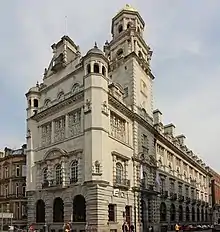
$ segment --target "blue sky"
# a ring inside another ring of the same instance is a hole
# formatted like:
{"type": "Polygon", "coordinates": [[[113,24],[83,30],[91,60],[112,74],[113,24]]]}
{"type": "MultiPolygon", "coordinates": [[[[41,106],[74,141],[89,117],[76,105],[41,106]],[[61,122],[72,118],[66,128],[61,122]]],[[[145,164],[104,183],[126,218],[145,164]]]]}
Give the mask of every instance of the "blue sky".
{"type": "Polygon", "coordinates": [[[217,161],[220,150],[218,142],[220,135],[220,109],[216,101],[220,98],[219,86],[220,82],[220,67],[219,63],[220,45],[219,41],[220,35],[220,18],[219,14],[220,6],[220,0],[209,1],[205,0],[135,0],[128,2],[124,0],[116,0],[108,1],[98,0],[88,1],[84,0],[78,1],[65,0],[61,1],[55,0],[39,1],[20,0],[18,1],[7,1],[0,3],[1,52],[0,57],[0,105],[1,109],[0,132],[0,148],[7,146],[14,148],[19,146],[25,142],[25,116],[26,100],[24,95],[31,86],[42,79],[42,75],[52,56],[51,45],[59,40],[65,32],[65,16],[68,16],[67,30],[70,37],[79,45],[83,53],[93,46],[95,41],[102,47],[106,39],[111,39],[110,28],[112,18],[126,3],[130,3],[139,10],[146,23],[145,38],[153,50],[152,69],[155,75],[154,89],[155,107],[160,109],[163,113],[163,123],[173,122],[176,126],[176,134],[184,133],[187,138],[186,144],[210,165],[220,171],[217,161]]]}

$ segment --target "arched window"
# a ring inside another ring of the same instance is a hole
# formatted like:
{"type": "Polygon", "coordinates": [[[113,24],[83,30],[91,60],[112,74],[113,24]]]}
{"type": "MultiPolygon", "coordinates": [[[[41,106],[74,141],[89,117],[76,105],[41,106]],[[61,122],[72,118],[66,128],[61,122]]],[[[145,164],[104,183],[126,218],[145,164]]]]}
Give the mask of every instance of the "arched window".
{"type": "Polygon", "coordinates": [[[16,183],[16,197],[20,196],[19,195],[19,185],[20,184],[16,183]]]}
{"type": "Polygon", "coordinates": [[[88,64],[87,67],[87,74],[91,73],[91,64],[88,64]]]}
{"type": "Polygon", "coordinates": [[[94,66],[94,73],[100,73],[99,70],[99,64],[95,63],[94,66]]]}
{"type": "Polygon", "coordinates": [[[190,220],[190,211],[188,206],[186,206],[186,221],[189,222],[190,220]]]}
{"type": "Polygon", "coordinates": [[[176,220],[176,212],[175,205],[173,204],[171,204],[170,209],[170,219],[172,222],[176,220]]]}
{"type": "Polygon", "coordinates": [[[204,217],[205,219],[204,215],[205,216],[203,207],[201,210],[201,221],[204,222],[204,217]]]}
{"type": "Polygon", "coordinates": [[[200,222],[200,210],[198,206],[197,211],[197,222],[200,222]]]}
{"type": "Polygon", "coordinates": [[[118,33],[121,33],[123,31],[123,27],[124,26],[120,25],[118,27],[118,33]]]}
{"type": "Polygon", "coordinates": [[[166,221],[166,205],[163,201],[160,206],[160,221],[162,222],[166,221]]]}
{"type": "Polygon", "coordinates": [[[58,165],[57,165],[55,170],[56,172],[56,179],[55,177],[56,181],[57,186],[58,185],[62,184],[62,169],[60,164],[58,165]]]}
{"type": "Polygon", "coordinates": [[[179,207],[179,222],[182,222],[183,220],[183,208],[181,204],[179,207]]]}
{"type": "Polygon", "coordinates": [[[208,219],[208,212],[206,208],[205,213],[205,220],[207,223],[208,219]]]}
{"type": "Polygon", "coordinates": [[[53,222],[64,222],[64,204],[62,199],[58,197],[59,198],[55,198],[54,200],[53,207],[53,222]]]}
{"type": "Polygon", "coordinates": [[[118,162],[117,164],[116,162],[116,183],[121,184],[123,181],[123,168],[122,164],[118,162]]]}
{"type": "Polygon", "coordinates": [[[147,173],[145,172],[143,172],[143,187],[145,187],[146,189],[148,180],[147,173]]]}
{"type": "Polygon", "coordinates": [[[117,57],[120,58],[123,54],[123,49],[119,49],[117,52],[117,57]]]}
{"type": "Polygon", "coordinates": [[[30,108],[32,106],[31,102],[31,98],[28,102],[30,108]]]}
{"type": "Polygon", "coordinates": [[[34,99],[34,107],[36,107],[37,109],[38,105],[38,100],[36,99],[34,99]]]}
{"type": "Polygon", "coordinates": [[[105,76],[106,76],[106,69],[103,65],[102,67],[102,75],[105,76]]]}
{"type": "Polygon", "coordinates": [[[100,171],[101,167],[100,162],[99,161],[95,161],[95,173],[97,173],[97,174],[101,172],[101,169],[100,171]]]}
{"type": "Polygon", "coordinates": [[[78,181],[78,160],[74,160],[71,165],[71,178],[70,182],[73,183],[79,182],[78,181]]]}
{"type": "Polygon", "coordinates": [[[26,194],[26,186],[25,182],[22,186],[22,194],[25,198],[26,194]]]}
{"type": "Polygon", "coordinates": [[[195,209],[196,208],[192,207],[192,220],[194,223],[195,219],[195,209]]]}
{"type": "Polygon", "coordinates": [[[82,195],[78,195],[74,197],[73,204],[73,222],[86,222],[86,203],[85,199],[82,195]]]}
{"type": "Polygon", "coordinates": [[[137,32],[140,33],[140,29],[141,28],[137,27],[137,32]]]}
{"type": "Polygon", "coordinates": [[[45,221],[45,205],[44,201],[40,199],[40,201],[39,199],[36,203],[36,222],[39,223],[44,223],[45,221]]]}

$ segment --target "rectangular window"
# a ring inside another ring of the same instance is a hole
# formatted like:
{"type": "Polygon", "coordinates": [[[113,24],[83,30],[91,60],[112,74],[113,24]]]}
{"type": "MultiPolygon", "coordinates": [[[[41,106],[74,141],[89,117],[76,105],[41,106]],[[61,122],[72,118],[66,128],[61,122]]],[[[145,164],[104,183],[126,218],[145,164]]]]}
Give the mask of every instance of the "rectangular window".
{"type": "Polygon", "coordinates": [[[161,193],[164,193],[165,189],[165,179],[161,178],[161,188],[160,189],[161,193]]]}
{"type": "Polygon", "coordinates": [[[50,123],[48,123],[46,124],[41,127],[42,131],[41,139],[42,141],[42,146],[46,146],[50,144],[51,142],[51,134],[52,124],[50,123]]]}
{"type": "Polygon", "coordinates": [[[72,112],[68,115],[68,124],[69,136],[71,137],[79,135],[81,132],[81,109],[78,109],[72,112]]]}
{"type": "Polygon", "coordinates": [[[194,189],[192,189],[191,192],[191,198],[194,199],[195,199],[194,189]]]}
{"type": "Polygon", "coordinates": [[[126,120],[123,119],[119,116],[112,112],[111,113],[110,120],[111,132],[110,132],[113,137],[123,142],[126,142],[126,120]]]}
{"type": "Polygon", "coordinates": [[[185,196],[188,197],[189,197],[189,187],[186,187],[185,190],[185,196]]]}
{"type": "Polygon", "coordinates": [[[178,187],[178,191],[179,195],[182,195],[182,185],[179,185],[178,187]]]}
{"type": "Polygon", "coordinates": [[[60,141],[64,139],[65,137],[65,117],[65,116],[58,119],[55,120],[54,125],[54,141],[57,142],[55,141],[60,141]]]}
{"type": "Polygon", "coordinates": [[[108,217],[110,222],[115,222],[116,220],[116,211],[115,213],[116,209],[116,205],[112,204],[109,204],[108,209],[108,217]]]}
{"type": "Polygon", "coordinates": [[[170,191],[171,193],[175,193],[175,184],[172,180],[170,183],[170,191]]]}

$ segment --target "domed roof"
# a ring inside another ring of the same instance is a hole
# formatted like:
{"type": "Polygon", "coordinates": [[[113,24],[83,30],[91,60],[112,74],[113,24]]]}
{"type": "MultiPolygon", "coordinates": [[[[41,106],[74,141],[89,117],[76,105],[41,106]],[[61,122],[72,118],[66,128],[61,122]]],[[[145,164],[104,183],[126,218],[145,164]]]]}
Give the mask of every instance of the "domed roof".
{"type": "Polygon", "coordinates": [[[87,53],[87,55],[90,54],[97,54],[104,55],[104,54],[98,47],[96,42],[94,48],[90,49],[87,53]]]}

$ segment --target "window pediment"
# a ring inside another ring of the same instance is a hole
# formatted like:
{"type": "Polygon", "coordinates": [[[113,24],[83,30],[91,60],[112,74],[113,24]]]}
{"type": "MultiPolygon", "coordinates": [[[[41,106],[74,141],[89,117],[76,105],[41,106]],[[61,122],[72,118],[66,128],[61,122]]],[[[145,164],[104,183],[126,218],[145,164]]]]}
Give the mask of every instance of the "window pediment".
{"type": "Polygon", "coordinates": [[[67,154],[67,152],[61,149],[60,149],[54,148],[56,149],[52,149],[47,152],[46,153],[44,157],[45,162],[47,160],[53,160],[59,158],[63,157],[61,156],[66,156],[67,154]]]}

